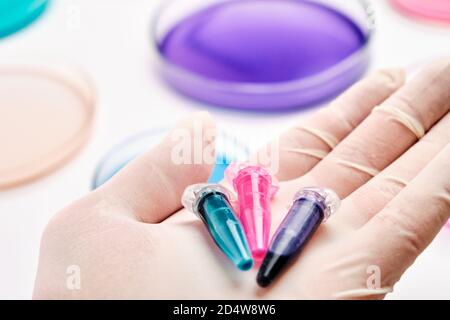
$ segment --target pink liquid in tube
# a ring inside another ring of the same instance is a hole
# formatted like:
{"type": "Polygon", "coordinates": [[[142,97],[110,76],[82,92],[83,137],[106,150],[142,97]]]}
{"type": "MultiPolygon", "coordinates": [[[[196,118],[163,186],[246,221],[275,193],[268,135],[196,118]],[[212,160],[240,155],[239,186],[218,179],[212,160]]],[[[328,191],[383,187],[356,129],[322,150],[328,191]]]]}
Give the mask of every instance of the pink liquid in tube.
{"type": "Polygon", "coordinates": [[[247,164],[231,164],[225,173],[226,178],[233,186],[237,194],[239,211],[239,218],[244,228],[253,258],[257,262],[263,259],[268,247],[270,234],[271,218],[270,202],[272,198],[278,190],[277,182],[271,176],[269,172],[260,166],[255,166],[247,164]]]}

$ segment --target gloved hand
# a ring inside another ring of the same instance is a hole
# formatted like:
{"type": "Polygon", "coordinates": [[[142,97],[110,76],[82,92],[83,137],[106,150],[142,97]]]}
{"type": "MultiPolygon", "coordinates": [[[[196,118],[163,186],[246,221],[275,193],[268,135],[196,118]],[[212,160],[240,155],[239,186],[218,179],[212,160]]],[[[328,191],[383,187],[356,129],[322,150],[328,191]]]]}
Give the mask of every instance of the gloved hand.
{"type": "MultiPolygon", "coordinates": [[[[280,156],[278,178],[285,181],[272,205],[273,232],[285,214],[295,192],[302,186],[318,186],[332,188],[344,199],[340,210],[321,227],[298,259],[271,287],[264,289],[257,288],[255,280],[257,269],[243,273],[234,268],[213,243],[201,221],[181,207],[180,199],[185,186],[207,180],[211,166],[206,164],[174,164],[172,160],[174,143],[169,137],[160,145],[133,162],[103,186],[58,213],[47,226],[42,241],[39,266],[33,298],[175,298],[242,299],[265,298],[283,299],[320,298],[383,298],[417,257],[428,245],[450,217],[450,60],[446,59],[433,64],[405,85],[402,70],[388,70],[376,73],[356,84],[328,107],[319,111],[304,123],[282,135],[279,148],[272,156],[280,156]]],[[[202,113],[182,122],[178,128],[195,137],[195,126],[203,125],[202,143],[205,153],[212,153],[214,123],[207,114],[202,113]]]]}

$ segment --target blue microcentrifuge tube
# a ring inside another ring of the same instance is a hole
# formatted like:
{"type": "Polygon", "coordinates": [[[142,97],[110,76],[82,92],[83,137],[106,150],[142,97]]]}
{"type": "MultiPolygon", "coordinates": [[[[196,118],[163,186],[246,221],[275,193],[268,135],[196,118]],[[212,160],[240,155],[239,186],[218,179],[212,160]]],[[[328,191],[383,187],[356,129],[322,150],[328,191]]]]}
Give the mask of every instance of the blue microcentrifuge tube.
{"type": "Polygon", "coordinates": [[[221,250],[232,262],[236,267],[243,271],[248,270],[253,266],[253,260],[242,225],[237,217],[231,204],[231,194],[225,187],[215,184],[197,184],[186,188],[182,198],[183,206],[198,216],[203,221],[215,243],[221,250]]]}

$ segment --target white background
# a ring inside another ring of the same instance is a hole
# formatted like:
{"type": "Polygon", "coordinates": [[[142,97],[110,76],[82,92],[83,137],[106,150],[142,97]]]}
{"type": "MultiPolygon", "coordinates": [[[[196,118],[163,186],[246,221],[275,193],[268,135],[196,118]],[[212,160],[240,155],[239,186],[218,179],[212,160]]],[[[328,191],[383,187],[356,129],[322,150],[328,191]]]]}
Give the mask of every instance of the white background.
{"type": "MultiPolygon", "coordinates": [[[[186,113],[207,108],[223,126],[233,127],[239,135],[245,136],[254,128],[263,126],[268,133],[274,134],[304,116],[303,112],[264,115],[244,114],[208,107],[184,98],[174,93],[161,82],[154,69],[157,62],[156,56],[151,47],[150,24],[158,4],[156,0],[55,0],[42,18],[29,28],[12,36],[0,40],[0,56],[15,54],[48,55],[75,61],[89,72],[96,83],[99,99],[95,133],[89,143],[77,157],[62,169],[31,184],[8,191],[0,192],[0,299],[30,299],[38,260],[40,236],[48,220],[61,208],[89,191],[92,176],[98,162],[111,147],[129,135],[139,131],[170,122],[186,113]],[[79,28],[73,28],[73,14],[79,13],[80,21],[79,28]]],[[[411,66],[450,51],[450,26],[431,26],[413,22],[397,14],[384,0],[373,0],[377,15],[377,29],[371,69],[393,66],[411,66]]],[[[450,229],[442,232],[405,275],[390,298],[450,298],[450,229]]]]}

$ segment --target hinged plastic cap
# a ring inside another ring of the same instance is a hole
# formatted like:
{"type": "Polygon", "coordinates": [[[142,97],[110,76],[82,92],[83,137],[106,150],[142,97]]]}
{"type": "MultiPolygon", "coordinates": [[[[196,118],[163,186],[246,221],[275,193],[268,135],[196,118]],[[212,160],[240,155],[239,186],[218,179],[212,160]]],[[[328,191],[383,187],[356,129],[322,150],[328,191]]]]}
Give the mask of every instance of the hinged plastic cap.
{"type": "Polygon", "coordinates": [[[278,180],[274,177],[263,167],[259,165],[253,165],[247,162],[242,162],[238,163],[231,163],[225,171],[225,179],[230,185],[234,186],[234,180],[245,170],[250,170],[255,174],[266,176],[270,178],[271,184],[269,191],[270,198],[273,198],[279,189],[279,184],[278,180]]]}
{"type": "Polygon", "coordinates": [[[338,195],[331,189],[326,188],[310,187],[306,187],[308,188],[303,188],[296,193],[294,200],[295,201],[301,198],[311,198],[311,197],[322,205],[324,209],[324,221],[325,221],[340,208],[340,199],[338,195]]]}
{"type": "Polygon", "coordinates": [[[212,192],[219,192],[225,195],[230,202],[234,200],[229,190],[222,186],[218,184],[212,184],[202,183],[200,184],[195,184],[190,186],[186,188],[182,196],[182,204],[184,207],[198,216],[199,216],[198,207],[199,200],[205,195],[212,192]]]}

